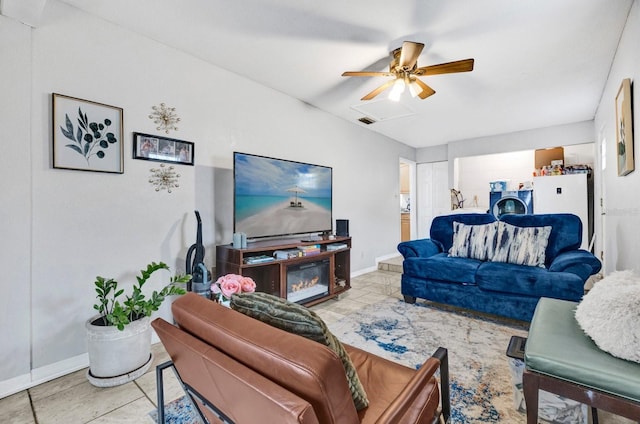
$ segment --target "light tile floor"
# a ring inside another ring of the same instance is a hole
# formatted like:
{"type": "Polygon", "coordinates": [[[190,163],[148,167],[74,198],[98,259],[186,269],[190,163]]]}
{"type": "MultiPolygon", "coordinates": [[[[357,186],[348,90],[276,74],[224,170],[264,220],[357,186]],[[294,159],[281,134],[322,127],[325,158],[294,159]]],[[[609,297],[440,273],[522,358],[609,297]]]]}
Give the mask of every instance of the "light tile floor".
{"type": "MultiPolygon", "coordinates": [[[[147,414],[157,407],[155,366],[170,359],[160,343],[153,345],[154,362],[146,374],[132,382],[114,388],[98,388],[91,385],[85,377],[86,369],[75,372],[10,396],[0,399],[0,423],[21,424],[79,424],[83,423],[100,424],[137,424],[154,422],[147,414]]],[[[339,300],[331,300],[312,307],[326,322],[335,322],[369,304],[375,303],[390,296],[400,297],[400,273],[380,270],[351,279],[351,289],[341,295],[339,300]]],[[[184,394],[172,371],[164,370],[166,402],[179,398],[184,394]]]]}

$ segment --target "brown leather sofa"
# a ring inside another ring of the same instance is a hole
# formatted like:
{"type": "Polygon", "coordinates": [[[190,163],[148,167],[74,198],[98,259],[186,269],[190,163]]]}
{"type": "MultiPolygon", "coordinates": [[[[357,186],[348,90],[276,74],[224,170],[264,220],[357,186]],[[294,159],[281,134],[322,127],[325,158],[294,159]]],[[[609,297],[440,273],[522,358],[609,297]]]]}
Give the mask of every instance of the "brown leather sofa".
{"type": "MultiPolygon", "coordinates": [[[[354,347],[344,345],[354,365],[369,400],[369,407],[356,412],[342,363],[335,353],[321,344],[276,328],[189,292],[171,305],[176,326],[158,318],[152,324],[169,355],[186,391],[191,395],[203,415],[211,423],[231,422],[240,424],[269,423],[424,423],[447,422],[449,415],[449,398],[447,352],[442,347],[417,370],[387,360],[354,347]],[[440,369],[441,386],[433,376],[440,369]]],[[[162,407],[162,387],[158,387],[159,395],[159,414],[162,407]]]]}

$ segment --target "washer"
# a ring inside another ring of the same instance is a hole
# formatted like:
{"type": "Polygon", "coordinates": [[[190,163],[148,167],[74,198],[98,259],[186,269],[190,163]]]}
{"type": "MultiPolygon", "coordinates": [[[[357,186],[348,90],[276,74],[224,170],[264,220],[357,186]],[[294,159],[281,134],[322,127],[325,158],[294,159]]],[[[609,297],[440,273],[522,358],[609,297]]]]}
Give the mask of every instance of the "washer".
{"type": "Polygon", "coordinates": [[[504,191],[490,192],[490,207],[489,211],[498,219],[503,215],[508,214],[534,214],[533,195],[533,190],[519,190],[517,191],[504,191]]]}

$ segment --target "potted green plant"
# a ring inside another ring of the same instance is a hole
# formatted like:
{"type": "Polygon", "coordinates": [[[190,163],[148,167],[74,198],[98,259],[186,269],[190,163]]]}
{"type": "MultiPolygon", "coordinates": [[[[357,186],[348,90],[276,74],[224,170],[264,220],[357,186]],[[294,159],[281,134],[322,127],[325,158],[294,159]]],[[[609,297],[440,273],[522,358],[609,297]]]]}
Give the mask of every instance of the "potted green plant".
{"type": "Polygon", "coordinates": [[[158,310],[164,300],[169,296],[185,294],[184,286],[190,279],[191,275],[182,275],[172,276],[169,283],[159,291],[154,291],[148,298],[143,292],[143,288],[153,273],[160,270],[170,270],[166,264],[152,262],[137,276],[130,295],[124,295],[124,290],[118,287],[118,282],[111,278],[96,277],[95,286],[98,302],[93,306],[99,313],[86,321],[89,361],[89,369],[86,376],[92,384],[102,387],[113,386],[126,383],[144,374],[151,362],[151,338],[150,317],[153,312],[158,310]]]}

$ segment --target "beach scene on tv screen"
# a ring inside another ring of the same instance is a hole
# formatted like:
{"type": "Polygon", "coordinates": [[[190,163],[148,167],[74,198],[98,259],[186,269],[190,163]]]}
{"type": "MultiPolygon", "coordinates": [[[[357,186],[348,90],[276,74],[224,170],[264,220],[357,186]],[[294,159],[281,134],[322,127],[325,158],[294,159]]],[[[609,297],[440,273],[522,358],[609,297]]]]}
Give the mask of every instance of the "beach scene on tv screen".
{"type": "Polygon", "coordinates": [[[237,153],[234,162],[235,194],[235,231],[246,233],[248,237],[263,237],[279,235],[313,233],[332,229],[332,170],[328,167],[237,153]]]}

